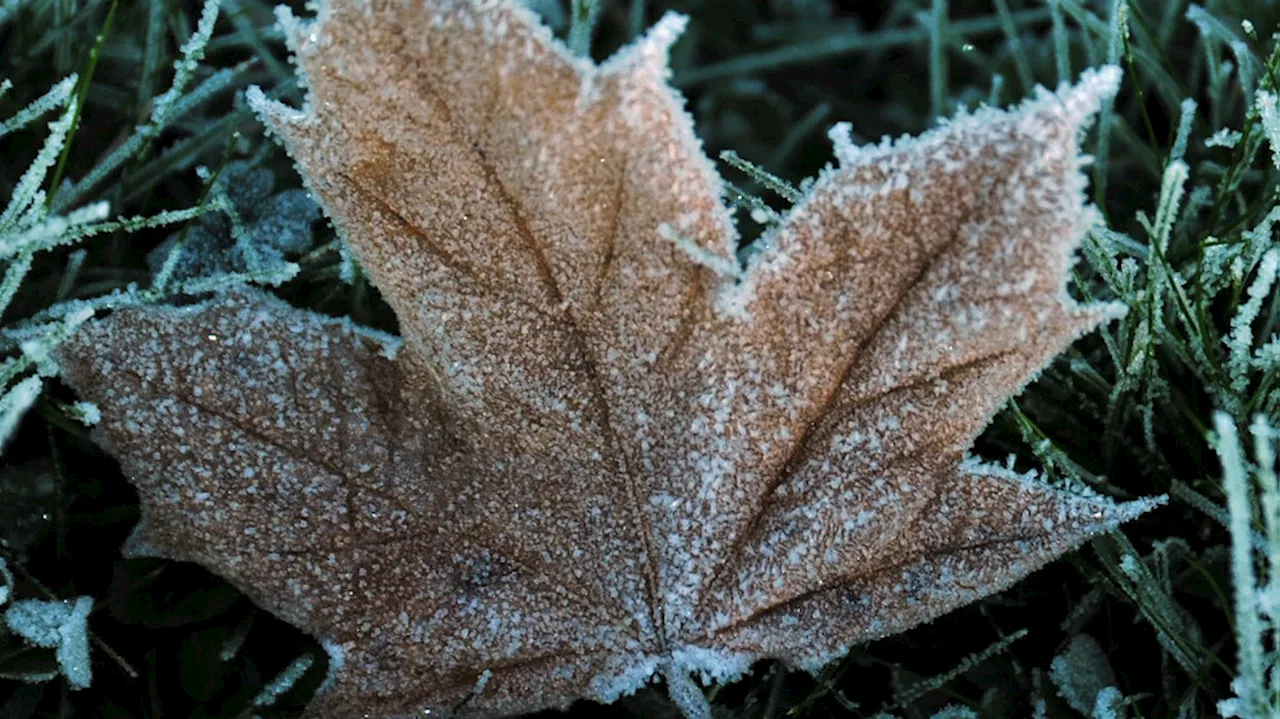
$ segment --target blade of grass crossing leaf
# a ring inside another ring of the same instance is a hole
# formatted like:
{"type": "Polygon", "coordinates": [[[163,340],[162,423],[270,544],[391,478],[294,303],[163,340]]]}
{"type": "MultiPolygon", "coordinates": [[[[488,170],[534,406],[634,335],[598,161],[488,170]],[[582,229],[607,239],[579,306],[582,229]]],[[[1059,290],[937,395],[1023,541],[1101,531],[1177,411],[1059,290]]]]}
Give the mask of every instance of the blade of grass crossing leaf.
{"type": "Polygon", "coordinates": [[[720,159],[746,174],[761,186],[773,192],[791,204],[798,203],[804,196],[788,182],[774,175],[763,168],[742,158],[735,151],[727,150],[720,153],[720,159]]]}
{"type": "Polygon", "coordinates": [[[20,344],[22,352],[13,362],[5,365],[0,370],[0,387],[6,386],[20,374],[47,356],[50,350],[69,336],[82,324],[94,316],[95,310],[91,305],[80,304],[38,338],[24,341],[20,344]]]}
{"type": "Polygon", "coordinates": [[[303,654],[295,659],[261,689],[253,700],[253,707],[258,708],[273,706],[280,697],[291,689],[313,664],[314,656],[310,654],[303,654]]]}

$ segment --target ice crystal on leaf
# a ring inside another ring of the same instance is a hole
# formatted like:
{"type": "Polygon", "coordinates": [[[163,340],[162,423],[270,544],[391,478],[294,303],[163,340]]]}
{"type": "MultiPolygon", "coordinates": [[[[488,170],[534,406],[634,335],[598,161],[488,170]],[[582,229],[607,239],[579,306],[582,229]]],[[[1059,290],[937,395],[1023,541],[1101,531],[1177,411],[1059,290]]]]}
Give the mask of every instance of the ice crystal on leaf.
{"type": "Polygon", "coordinates": [[[87,688],[90,684],[91,674],[87,620],[93,604],[93,598],[81,596],[73,602],[28,599],[17,602],[8,608],[3,616],[9,629],[37,647],[54,648],[58,666],[73,689],[87,688]]]}
{"type": "Polygon", "coordinates": [[[608,702],[661,674],[687,715],[707,716],[698,682],[733,680],[764,656],[813,670],[860,642],[901,631],[1008,585],[1060,554],[1152,506],[1070,494],[965,455],[994,411],[1069,342],[1115,312],[1110,306],[1076,306],[1063,289],[1073,250],[1096,216],[1084,205],[1079,136],[1120,76],[1107,68],[1008,112],[982,108],[920,137],[859,148],[837,132],[839,165],[823,171],[742,269],[734,265],[736,237],[718,180],[667,77],[666,52],[684,22],[671,16],[602,66],[572,55],[515,0],[333,1],[311,23],[281,16],[311,94],[301,112],[252,94],[255,109],[284,142],[310,188],[397,315],[404,345],[391,354],[370,334],[245,289],[185,308],[128,308],[87,326],[59,349],[66,379],[102,412],[96,434],[138,486],[144,513],[127,551],[197,561],[235,583],[260,604],[319,638],[332,658],[328,683],[307,709],[313,717],[513,714],[587,698],[608,702]]]}

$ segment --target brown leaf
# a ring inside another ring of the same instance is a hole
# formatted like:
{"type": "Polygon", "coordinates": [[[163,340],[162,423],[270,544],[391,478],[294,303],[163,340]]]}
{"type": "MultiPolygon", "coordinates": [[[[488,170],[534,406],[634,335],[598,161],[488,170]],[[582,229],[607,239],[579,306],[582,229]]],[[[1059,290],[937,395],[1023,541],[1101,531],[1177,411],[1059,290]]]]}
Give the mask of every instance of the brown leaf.
{"type": "Polygon", "coordinates": [[[1076,305],[1062,289],[1072,252],[1095,216],[1084,204],[1078,135],[1120,78],[1109,68],[1006,113],[984,108],[916,139],[854,149],[844,127],[833,130],[840,167],[826,169],[743,270],[720,181],[701,150],[679,97],[666,85],[666,51],[684,22],[673,16],[601,67],[571,55],[515,0],[334,1],[312,22],[284,21],[312,94],[303,112],[252,97],[400,321],[404,345],[394,354],[366,333],[247,290],[187,308],[126,309],[88,326],[60,350],[66,380],[103,411],[99,437],[139,488],[144,516],[128,551],[197,561],[232,581],[263,606],[318,637],[332,656],[329,685],[308,707],[314,717],[449,714],[492,716],[563,705],[582,697],[608,702],[661,674],[686,714],[706,717],[706,703],[690,676],[730,681],[763,656],[814,669],[860,642],[900,631],[1007,586],[1059,554],[1153,506],[1073,495],[964,456],[994,411],[1068,343],[1114,311],[1076,305]]]}

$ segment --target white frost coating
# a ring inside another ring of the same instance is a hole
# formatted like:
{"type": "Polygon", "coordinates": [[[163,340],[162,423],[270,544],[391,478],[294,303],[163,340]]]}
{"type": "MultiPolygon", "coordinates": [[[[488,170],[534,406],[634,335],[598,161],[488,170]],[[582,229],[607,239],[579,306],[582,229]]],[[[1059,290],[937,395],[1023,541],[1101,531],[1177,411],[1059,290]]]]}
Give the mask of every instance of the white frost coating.
{"type": "Polygon", "coordinates": [[[828,137],[832,143],[834,154],[841,165],[853,164],[857,162],[856,154],[858,150],[852,139],[852,125],[848,122],[838,122],[832,126],[828,132],[828,137]]]}
{"type": "Polygon", "coordinates": [[[343,325],[353,334],[375,341],[381,348],[379,355],[389,360],[394,360],[403,345],[403,338],[375,329],[359,325],[347,318],[342,318],[343,325]]]}
{"type": "Polygon", "coordinates": [[[78,401],[72,405],[72,410],[77,413],[79,421],[87,426],[93,426],[97,424],[101,421],[101,412],[99,407],[95,404],[90,402],[78,401]]]}
{"type": "Polygon", "coordinates": [[[34,402],[41,392],[42,382],[38,376],[32,376],[26,378],[14,386],[10,391],[0,398],[0,449],[4,446],[11,437],[21,419],[34,402]]]}
{"type": "MultiPolygon", "coordinates": [[[[676,150],[685,162],[692,166],[702,183],[719,198],[726,194],[723,180],[703,149],[702,142],[694,130],[694,118],[684,106],[683,96],[667,82],[671,73],[668,60],[671,47],[687,27],[688,17],[669,11],[639,39],[624,47],[599,66],[597,71],[601,77],[615,76],[623,79],[622,85],[633,97],[625,97],[620,109],[624,120],[628,120],[627,104],[639,102],[639,95],[663,94],[672,106],[672,140],[688,140],[677,143],[676,150]],[[637,83],[636,78],[650,81],[637,83]]],[[[709,250],[716,255],[733,257],[738,243],[738,231],[728,210],[721,206],[710,221],[714,223],[716,231],[711,239],[716,245],[709,250]]],[[[559,51],[569,52],[562,43],[553,37],[552,46],[559,51]]]]}
{"type": "Polygon", "coordinates": [[[1277,109],[1277,96],[1267,91],[1258,91],[1256,101],[1256,105],[1260,114],[1265,135],[1272,149],[1272,157],[1273,165],[1280,169],[1280,113],[1277,109]]]}
{"type": "Polygon", "coordinates": [[[250,108],[264,120],[264,124],[270,129],[276,123],[283,125],[301,125],[313,117],[308,108],[297,110],[283,103],[268,98],[258,85],[252,85],[247,88],[245,96],[250,108]]]}
{"type": "Polygon", "coordinates": [[[628,694],[646,683],[655,671],[660,671],[666,683],[671,700],[681,711],[686,719],[709,719],[712,715],[709,703],[692,675],[696,675],[702,684],[723,683],[731,682],[742,676],[750,668],[751,658],[745,654],[691,645],[686,645],[673,651],[670,657],[660,662],[647,658],[637,666],[637,670],[643,670],[647,673],[641,678],[639,671],[627,673],[613,680],[614,688],[625,680],[628,686],[617,694],[611,694],[610,702],[621,694],[628,694]]]}
{"type": "Polygon", "coordinates": [[[40,647],[53,648],[60,668],[72,689],[83,689],[90,685],[91,675],[87,623],[87,619],[93,605],[92,597],[79,597],[73,602],[36,600],[32,599],[15,602],[5,613],[5,621],[10,630],[28,642],[40,647]]]}
{"type": "Polygon", "coordinates": [[[822,669],[833,661],[847,654],[850,647],[843,645],[835,646],[831,651],[820,651],[801,656],[796,663],[797,668],[816,676],[822,669]]]}
{"type": "Polygon", "coordinates": [[[147,511],[144,506],[138,523],[129,534],[121,548],[121,555],[126,558],[159,558],[166,557],[165,553],[151,543],[148,538],[148,530],[147,511]]]}
{"type": "Polygon", "coordinates": [[[641,65],[656,68],[664,79],[671,73],[667,63],[670,49],[683,33],[688,24],[688,16],[668,11],[656,24],[631,43],[623,47],[598,67],[599,72],[604,75],[614,75],[625,76],[641,65]]]}
{"type": "Polygon", "coordinates": [[[346,660],[346,652],[342,645],[333,640],[321,637],[318,641],[328,656],[328,664],[326,676],[316,694],[322,693],[333,683],[334,679],[343,668],[346,660]]]}
{"type": "Polygon", "coordinates": [[[697,264],[713,271],[719,276],[729,278],[738,278],[741,274],[741,270],[735,258],[722,256],[702,246],[691,240],[669,224],[664,223],[657,228],[659,236],[674,243],[678,247],[693,261],[697,264]]]}
{"type": "Polygon", "coordinates": [[[720,315],[727,318],[732,318],[743,323],[749,323],[751,319],[750,304],[754,294],[754,288],[749,282],[751,275],[751,266],[766,252],[762,251],[752,256],[748,262],[747,267],[741,271],[741,276],[748,280],[735,283],[725,283],[715,297],[715,308],[720,315]]]}
{"type": "Polygon", "coordinates": [[[477,696],[483,693],[493,675],[492,669],[485,668],[477,679],[472,689],[472,695],[477,696]]]}
{"type": "Polygon", "coordinates": [[[679,708],[685,719],[710,719],[712,714],[710,705],[704,693],[688,674],[677,669],[664,670],[664,676],[668,689],[668,694],[673,704],[679,708]]]}
{"type": "MultiPolygon", "coordinates": [[[[289,7],[285,5],[277,5],[274,9],[275,19],[291,48],[295,49],[303,43],[311,26],[311,22],[297,18],[289,7]]],[[[328,2],[323,4],[327,6],[328,2]]]]}
{"type": "Polygon", "coordinates": [[[1102,318],[1104,324],[1111,321],[1123,318],[1128,314],[1129,310],[1128,305],[1118,301],[1092,303],[1088,306],[1090,311],[1098,313],[1102,318]]]}
{"type": "MultiPolygon", "coordinates": [[[[1168,499],[1167,494],[1127,501],[1124,505],[1112,505],[1108,507],[1104,525],[1097,526],[1092,533],[1102,533],[1166,503],[1168,499]]],[[[1026,473],[1020,473],[1003,466],[984,462],[978,458],[969,456],[961,464],[960,469],[971,476],[997,477],[1033,485],[1046,486],[1034,471],[1026,473]]],[[[1097,505],[1101,498],[1086,487],[1073,487],[1071,492],[1061,491],[1061,495],[1069,501],[1073,499],[1097,505]]],[[[1103,518],[1101,507],[1098,518],[1103,518]]]]}
{"type": "Polygon", "coordinates": [[[1203,142],[1205,146],[1209,148],[1218,147],[1222,147],[1228,149],[1234,149],[1239,141],[1242,139],[1242,134],[1238,131],[1225,127],[1221,128],[1203,142]]]}
{"type": "Polygon", "coordinates": [[[571,67],[582,76],[594,75],[600,68],[589,58],[576,54],[544,24],[534,10],[523,3],[511,3],[505,6],[523,27],[527,29],[535,40],[540,42],[560,60],[571,67]]]}
{"type": "Polygon", "coordinates": [[[313,654],[303,654],[294,660],[270,681],[266,683],[253,700],[253,706],[258,707],[265,707],[272,706],[280,696],[289,691],[311,666],[314,660],[313,654]]]}
{"type": "Polygon", "coordinates": [[[704,684],[732,682],[746,673],[750,669],[751,657],[741,653],[693,645],[686,645],[673,651],[669,663],[670,670],[687,674],[696,674],[704,684]]]}
{"type": "Polygon", "coordinates": [[[660,660],[653,656],[640,656],[632,663],[620,671],[612,670],[596,675],[589,682],[589,690],[592,696],[603,703],[611,703],[623,696],[630,695],[649,683],[659,668],[660,660]]]}

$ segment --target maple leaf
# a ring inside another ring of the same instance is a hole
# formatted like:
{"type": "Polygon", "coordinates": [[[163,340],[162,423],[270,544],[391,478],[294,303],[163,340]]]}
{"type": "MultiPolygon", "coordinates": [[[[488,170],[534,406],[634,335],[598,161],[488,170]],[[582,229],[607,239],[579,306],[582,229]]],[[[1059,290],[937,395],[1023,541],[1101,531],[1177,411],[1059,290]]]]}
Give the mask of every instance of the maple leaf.
{"type": "Polygon", "coordinates": [[[319,638],[331,657],[328,684],[307,708],[310,716],[503,715],[591,699],[609,702],[660,675],[687,715],[708,714],[694,679],[731,681],[764,656],[813,670],[858,643],[900,631],[1003,588],[1082,541],[1154,506],[1072,494],[965,456],[994,411],[1069,342],[1115,312],[1111,306],[1077,306],[1063,291],[1072,252],[1096,214],[1085,206],[1078,137],[1120,76],[1107,68],[1007,112],[981,108],[918,138],[855,149],[844,126],[833,131],[837,155],[742,269],[722,186],[667,79],[666,52],[684,22],[672,15],[602,66],[572,55],[515,0],[334,1],[312,23],[281,16],[311,93],[303,111],[251,97],[397,316],[404,344],[396,349],[362,330],[246,289],[189,307],[128,308],[88,325],[58,351],[66,381],[102,409],[98,437],[139,489],[143,517],[125,550],[198,562],[231,581],[262,606],[319,638]]]}

